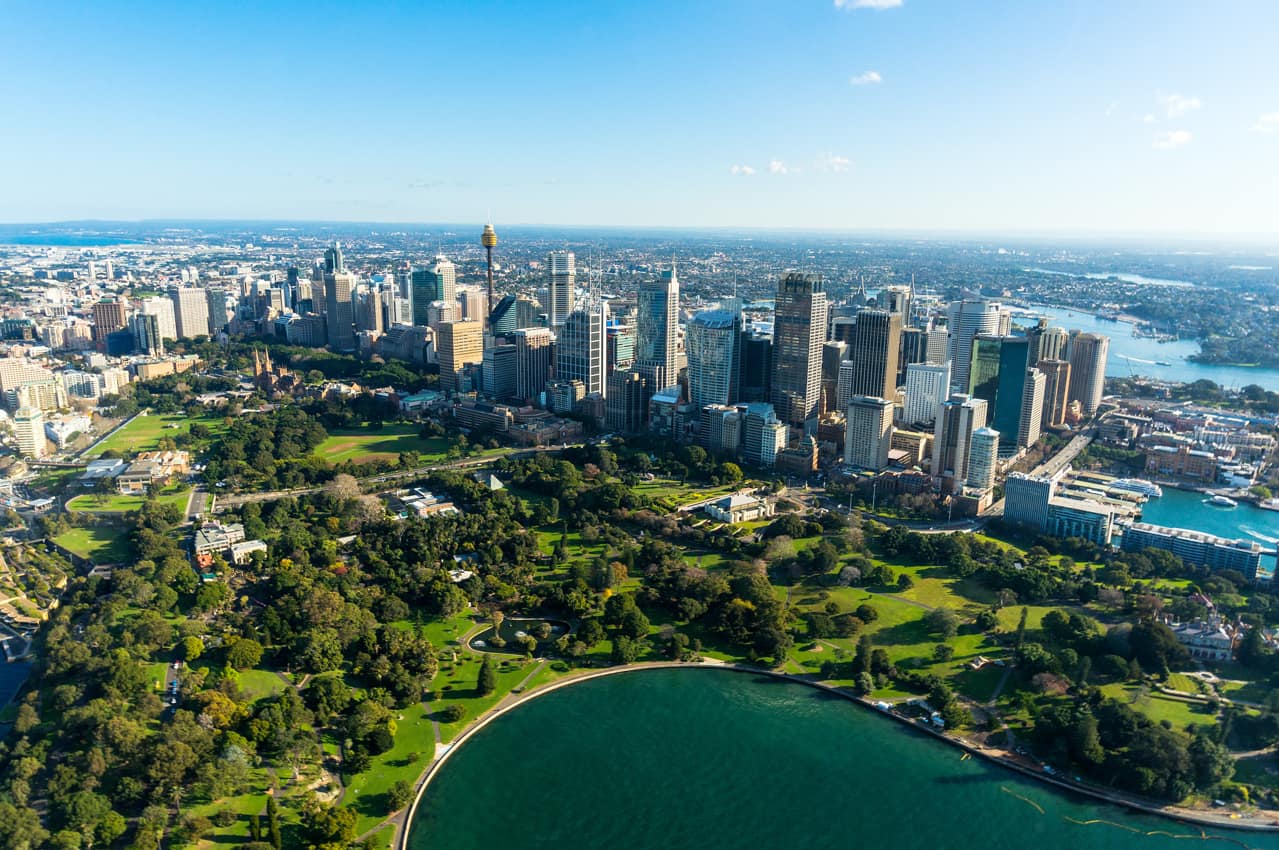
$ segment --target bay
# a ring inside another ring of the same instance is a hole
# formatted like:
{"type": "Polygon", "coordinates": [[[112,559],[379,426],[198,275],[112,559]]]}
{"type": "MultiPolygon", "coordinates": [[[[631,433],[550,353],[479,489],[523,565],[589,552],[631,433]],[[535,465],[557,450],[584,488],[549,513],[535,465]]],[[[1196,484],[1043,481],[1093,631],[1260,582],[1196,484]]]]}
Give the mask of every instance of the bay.
{"type": "MultiPolygon", "coordinates": [[[[408,850],[491,848],[610,848],[614,850],[741,850],[875,846],[925,850],[956,847],[1033,848],[1040,850],[1185,849],[1185,838],[1201,839],[1199,829],[1059,792],[978,759],[963,760],[959,751],[852,702],[807,686],[763,676],[709,669],[663,669],[624,673],[586,681],[548,693],[496,719],[463,743],[428,786],[409,829],[408,850]]],[[[1279,848],[1279,835],[1223,831],[1238,847],[1279,848]]]]}
{"type": "Polygon", "coordinates": [[[1065,308],[1034,304],[1028,304],[1030,316],[1018,316],[1014,319],[1020,324],[1033,324],[1033,318],[1046,317],[1051,325],[1108,336],[1111,341],[1106,372],[1107,377],[1126,377],[1145,376],[1161,380],[1187,382],[1206,379],[1223,386],[1237,388],[1250,384],[1256,384],[1268,390],[1279,391],[1279,369],[1197,363],[1187,359],[1200,351],[1199,343],[1189,340],[1159,342],[1150,338],[1133,336],[1134,326],[1131,322],[1104,320],[1093,314],[1065,308]]]}
{"type": "Polygon", "coordinates": [[[1197,492],[1164,487],[1162,497],[1151,499],[1142,506],[1142,521],[1158,525],[1189,529],[1231,539],[1241,539],[1258,542],[1263,548],[1262,566],[1265,573],[1274,571],[1276,546],[1279,542],[1279,512],[1264,510],[1246,502],[1240,502],[1236,508],[1217,507],[1205,503],[1206,495],[1197,492]]]}

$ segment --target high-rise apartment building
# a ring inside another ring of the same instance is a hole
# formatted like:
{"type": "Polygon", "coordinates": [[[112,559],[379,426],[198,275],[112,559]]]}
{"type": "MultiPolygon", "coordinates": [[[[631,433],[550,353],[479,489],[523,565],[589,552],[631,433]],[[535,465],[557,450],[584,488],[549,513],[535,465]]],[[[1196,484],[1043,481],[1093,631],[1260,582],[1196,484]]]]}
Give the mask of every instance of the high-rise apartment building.
{"type": "Polygon", "coordinates": [[[998,453],[1000,437],[999,432],[987,426],[974,431],[971,437],[967,479],[967,486],[980,492],[988,491],[994,486],[998,460],[998,453]]]}
{"type": "Polygon", "coordinates": [[[987,405],[984,400],[972,398],[965,394],[953,394],[941,407],[935,427],[931,474],[936,477],[948,477],[953,479],[955,489],[959,488],[967,477],[972,434],[987,424],[987,405]]]}
{"type": "Polygon", "coordinates": [[[972,362],[972,354],[974,341],[978,335],[1001,335],[1001,324],[1006,325],[1006,317],[999,304],[982,299],[951,302],[948,312],[949,345],[948,358],[952,363],[952,386],[965,390],[970,386],[969,373],[972,362]]]}
{"type": "Polygon", "coordinates": [[[949,396],[950,374],[950,364],[912,363],[906,367],[905,403],[902,421],[909,425],[934,425],[940,407],[949,396]]]}
{"type": "Polygon", "coordinates": [[[93,317],[92,338],[100,347],[104,345],[108,335],[126,327],[127,319],[127,303],[122,300],[114,299],[106,299],[93,305],[92,312],[93,317]]]}
{"type": "Polygon", "coordinates": [[[741,453],[742,459],[747,463],[757,467],[770,468],[774,466],[778,454],[787,447],[787,425],[778,419],[771,404],[759,402],[738,404],[738,409],[743,411],[742,426],[741,453]]]}
{"type": "Polygon", "coordinates": [[[1041,360],[1056,360],[1063,359],[1066,353],[1068,342],[1068,335],[1064,329],[1057,327],[1049,327],[1047,319],[1041,318],[1035,327],[1029,329],[1027,333],[1030,343],[1028,366],[1036,366],[1041,360]]]}
{"type": "Polygon", "coordinates": [[[413,269],[410,275],[410,298],[412,306],[413,325],[429,326],[428,315],[429,306],[432,302],[443,301],[451,305],[455,304],[457,299],[456,282],[456,266],[442,255],[437,255],[427,268],[413,269]]]}
{"type": "Polygon", "coordinates": [[[710,404],[729,405],[737,403],[740,360],[739,346],[741,338],[740,314],[733,311],[716,309],[698,312],[689,323],[686,333],[689,399],[697,411],[710,404]]]}
{"type": "Polygon", "coordinates": [[[542,392],[548,379],[552,363],[554,335],[548,328],[520,328],[509,336],[514,339],[517,351],[516,362],[516,397],[527,403],[534,403],[542,392]]]}
{"type": "Polygon", "coordinates": [[[1018,429],[1016,445],[1024,448],[1032,445],[1040,438],[1043,415],[1044,394],[1046,381],[1043,373],[1035,368],[1023,369],[1022,394],[1020,403],[1018,429]]]}
{"type": "Polygon", "coordinates": [[[1042,423],[1044,427],[1056,428],[1064,425],[1069,402],[1070,363],[1061,359],[1041,359],[1036,367],[1044,375],[1045,380],[1042,423]]]}
{"type": "Polygon", "coordinates": [[[574,308],[576,281],[575,256],[572,251],[551,251],[547,258],[547,296],[545,306],[551,327],[558,327],[564,323],[574,308]]]}
{"type": "Polygon", "coordinates": [[[173,304],[177,337],[187,339],[208,335],[209,331],[208,301],[205,289],[196,287],[176,287],[169,290],[170,298],[173,304]]]}
{"type": "Polygon", "coordinates": [[[772,402],[780,420],[793,429],[810,433],[815,431],[821,382],[821,352],[827,326],[827,304],[823,277],[819,274],[788,272],[779,279],[776,300],[774,331],[773,372],[771,391],[772,402]]]}
{"type": "Polygon", "coordinates": [[[14,413],[13,422],[14,432],[20,455],[25,458],[39,459],[45,457],[47,444],[43,420],[43,415],[40,409],[35,407],[21,407],[14,413]]]}
{"type": "Polygon", "coordinates": [[[606,393],[606,352],[608,313],[607,301],[597,298],[588,298],[569,313],[559,331],[555,347],[556,379],[560,381],[580,381],[585,389],[585,394],[597,393],[602,395],[606,393]]]}
{"type": "Polygon", "coordinates": [[[483,391],[487,396],[499,400],[504,400],[516,396],[516,382],[518,367],[518,354],[516,345],[507,343],[498,343],[484,349],[482,368],[482,381],[483,391]]]}
{"type": "Polygon", "coordinates": [[[163,356],[165,349],[159,329],[159,323],[155,315],[143,313],[137,313],[130,317],[129,324],[134,336],[135,350],[150,356],[163,356]]]}
{"type": "Polygon", "coordinates": [[[473,320],[458,320],[441,324],[437,333],[437,353],[440,370],[440,391],[448,393],[458,393],[464,390],[462,374],[466,366],[483,363],[483,323],[473,320]]]}
{"type": "Polygon", "coordinates": [[[846,464],[864,470],[881,471],[887,467],[892,433],[893,401],[881,398],[855,395],[849,402],[847,409],[844,459],[846,464]]]}
{"type": "Polygon", "coordinates": [[[1068,358],[1070,365],[1070,382],[1069,397],[1071,401],[1079,401],[1084,418],[1093,416],[1099,407],[1103,394],[1109,344],[1109,338],[1098,334],[1071,332],[1068,348],[1068,358]]]}
{"type": "Polygon", "coordinates": [[[167,298],[157,297],[144,298],[141,302],[142,313],[156,317],[160,337],[165,340],[177,340],[176,314],[173,301],[167,298]]]}
{"type": "Polygon", "coordinates": [[[637,297],[637,331],[634,369],[644,376],[655,393],[677,383],[679,370],[678,359],[678,329],[679,287],[676,269],[673,263],[671,269],[662,273],[657,280],[641,283],[637,297]]]}
{"type": "MultiPolygon", "coordinates": [[[[205,290],[208,314],[208,333],[212,337],[225,330],[228,322],[228,293],[225,289],[214,288],[205,290]]],[[[283,298],[283,291],[275,290],[279,295],[282,303],[283,298]]],[[[281,303],[279,309],[283,309],[283,304],[281,303]]]]}

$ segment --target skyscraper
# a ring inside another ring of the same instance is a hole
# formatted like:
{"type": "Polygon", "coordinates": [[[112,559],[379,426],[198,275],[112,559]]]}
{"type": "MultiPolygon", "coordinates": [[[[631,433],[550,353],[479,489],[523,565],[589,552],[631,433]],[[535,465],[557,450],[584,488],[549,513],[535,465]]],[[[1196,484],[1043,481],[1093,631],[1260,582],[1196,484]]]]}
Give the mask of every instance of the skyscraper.
{"type": "Polygon", "coordinates": [[[152,356],[163,356],[164,352],[163,340],[159,331],[159,323],[155,315],[144,313],[137,313],[130,317],[129,323],[134,336],[134,343],[137,351],[152,356]]]}
{"type": "Polygon", "coordinates": [[[773,372],[771,399],[780,420],[791,428],[810,433],[815,430],[821,378],[821,350],[826,330],[827,304],[822,275],[787,272],[779,280],[776,300],[774,332],[773,372]]]}
{"type": "Polygon", "coordinates": [[[124,301],[112,298],[93,304],[92,312],[93,316],[92,335],[93,339],[100,347],[105,346],[106,338],[109,334],[123,329],[127,322],[127,305],[124,301]]]}
{"type": "Polygon", "coordinates": [[[885,398],[891,398],[896,388],[897,369],[901,340],[902,323],[901,314],[882,310],[862,310],[857,313],[855,326],[847,357],[852,366],[850,378],[850,391],[852,395],[885,398]]]}
{"type": "Polygon", "coordinates": [[[950,371],[950,364],[911,363],[906,369],[905,402],[903,422],[909,425],[935,424],[938,411],[949,395],[950,371]]]}
{"type": "MultiPolygon", "coordinates": [[[[348,351],[355,349],[355,321],[353,297],[356,284],[355,275],[344,271],[335,271],[324,274],[327,339],[328,346],[338,351],[348,351]]],[[[339,252],[337,259],[342,260],[339,252]]]]}
{"type": "Polygon", "coordinates": [[[517,329],[517,297],[509,294],[504,296],[490,312],[489,323],[490,332],[495,336],[508,336],[517,329]]]}
{"type": "Polygon", "coordinates": [[[581,381],[587,395],[594,393],[606,394],[606,349],[608,314],[607,302],[597,297],[590,297],[569,313],[556,340],[555,351],[556,377],[558,381],[581,381]]]}
{"type": "Polygon", "coordinates": [[[887,467],[892,430],[893,402],[882,398],[855,395],[849,402],[847,409],[844,460],[849,465],[863,470],[880,471],[887,467]]]}
{"type": "Polygon", "coordinates": [[[1000,335],[1001,309],[998,303],[979,299],[951,302],[948,312],[949,344],[948,358],[952,363],[952,386],[965,390],[969,385],[969,372],[972,361],[973,340],[980,334],[1000,335]]]}
{"type": "Polygon", "coordinates": [[[13,424],[15,437],[21,457],[39,459],[45,457],[47,444],[42,413],[40,409],[35,407],[22,407],[14,413],[13,424]]]}
{"type": "Polygon", "coordinates": [[[517,347],[513,344],[498,343],[485,348],[483,356],[482,377],[484,393],[490,397],[499,400],[514,397],[516,393],[517,361],[517,347]]]}
{"type": "Polygon", "coordinates": [[[957,490],[967,477],[971,439],[974,431],[986,426],[987,406],[984,400],[972,398],[965,394],[953,394],[941,407],[935,426],[931,473],[934,477],[952,477],[954,486],[957,490]]]}
{"type": "Polygon", "coordinates": [[[671,269],[662,273],[656,281],[648,281],[640,285],[637,298],[637,336],[634,368],[644,376],[655,393],[676,384],[678,377],[678,320],[679,286],[675,267],[673,263],[671,269]]]}
{"type": "Polygon", "coordinates": [[[1080,402],[1082,415],[1086,418],[1094,415],[1102,399],[1109,344],[1109,338],[1098,334],[1071,332],[1068,346],[1070,369],[1070,379],[1069,400],[1080,402]]]}
{"type": "Polygon", "coordinates": [[[1069,401],[1070,363],[1061,359],[1041,359],[1036,367],[1043,373],[1045,380],[1042,423],[1044,427],[1054,428],[1063,426],[1069,401]]]}
{"type": "Polygon", "coordinates": [[[551,327],[557,327],[563,324],[574,308],[576,279],[575,256],[571,251],[551,251],[547,258],[547,292],[546,307],[551,327]]]}
{"type": "Polygon", "coordinates": [[[552,361],[554,336],[548,328],[520,328],[511,334],[517,348],[516,365],[516,397],[527,403],[533,403],[544,388],[547,381],[552,361]]]}
{"type": "Polygon", "coordinates": [[[161,339],[168,340],[173,340],[177,339],[176,315],[173,301],[167,298],[155,296],[141,300],[141,309],[144,314],[156,316],[158,329],[161,339]]]}
{"type": "Polygon", "coordinates": [[[994,487],[1000,437],[999,432],[988,427],[976,429],[972,434],[970,458],[968,463],[967,486],[982,492],[989,490],[994,487]]]}
{"type": "Polygon", "coordinates": [[[410,297],[412,305],[413,325],[428,326],[428,310],[431,303],[437,301],[444,301],[450,304],[456,303],[456,268],[454,264],[441,255],[437,255],[432,264],[425,268],[412,270],[410,278],[410,297]]]}
{"type": "Polygon", "coordinates": [[[1039,439],[1043,416],[1044,393],[1046,380],[1042,372],[1033,367],[1024,369],[1016,446],[1021,447],[1029,447],[1039,439]]]}
{"type": "Polygon", "coordinates": [[[208,322],[208,334],[213,336],[225,330],[227,324],[228,310],[228,294],[226,289],[205,289],[209,317],[208,322]]]}
{"type": "Polygon", "coordinates": [[[188,339],[208,335],[209,327],[208,300],[204,289],[195,287],[175,287],[170,290],[170,297],[173,303],[178,338],[188,339]]]}
{"type": "Polygon", "coordinates": [[[483,360],[483,324],[474,320],[460,320],[440,323],[437,335],[437,353],[440,369],[440,388],[442,392],[457,393],[463,390],[462,370],[468,365],[481,364],[483,360]]]}
{"type": "Polygon", "coordinates": [[[498,237],[493,227],[490,223],[485,225],[481,237],[481,241],[486,253],[486,299],[485,314],[491,314],[494,308],[494,279],[493,250],[498,242],[498,237]]]}
{"type": "Polygon", "coordinates": [[[625,433],[633,433],[642,431],[647,420],[648,401],[651,394],[643,377],[637,372],[628,370],[614,372],[608,378],[608,389],[606,397],[606,423],[610,430],[625,433]]]}
{"type": "Polygon", "coordinates": [[[698,312],[690,322],[686,332],[689,396],[691,402],[697,411],[709,404],[730,405],[736,403],[738,392],[740,357],[739,347],[741,335],[740,314],[727,310],[716,309],[698,312]]]}
{"type": "Polygon", "coordinates": [[[332,246],[325,251],[324,260],[324,272],[328,274],[345,272],[344,258],[341,249],[340,243],[335,241],[332,246]]]}
{"type": "Polygon", "coordinates": [[[1035,327],[1029,329],[1027,333],[1030,343],[1028,366],[1035,366],[1042,360],[1056,360],[1063,359],[1068,342],[1068,335],[1063,329],[1056,327],[1049,327],[1047,319],[1041,317],[1035,327]]]}

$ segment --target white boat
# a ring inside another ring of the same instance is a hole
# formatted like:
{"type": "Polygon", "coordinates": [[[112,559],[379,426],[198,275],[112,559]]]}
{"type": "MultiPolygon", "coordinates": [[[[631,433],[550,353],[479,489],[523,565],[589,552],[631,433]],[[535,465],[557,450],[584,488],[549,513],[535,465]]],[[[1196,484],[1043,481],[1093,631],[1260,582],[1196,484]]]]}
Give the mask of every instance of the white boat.
{"type": "Polygon", "coordinates": [[[1115,480],[1110,484],[1112,488],[1128,492],[1134,492],[1152,498],[1162,497],[1162,490],[1160,486],[1150,481],[1143,479],[1123,478],[1115,480]]]}
{"type": "Polygon", "coordinates": [[[1205,501],[1205,503],[1215,506],[1233,508],[1237,506],[1237,502],[1230,498],[1219,494],[1213,496],[1205,501]]]}

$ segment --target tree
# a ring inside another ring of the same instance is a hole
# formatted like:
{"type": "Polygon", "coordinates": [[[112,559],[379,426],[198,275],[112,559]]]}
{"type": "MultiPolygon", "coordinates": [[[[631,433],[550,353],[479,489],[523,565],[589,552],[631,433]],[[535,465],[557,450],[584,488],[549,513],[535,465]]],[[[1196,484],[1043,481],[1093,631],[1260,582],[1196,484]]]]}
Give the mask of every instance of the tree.
{"type": "Polygon", "coordinates": [[[354,476],[344,473],[339,473],[325,487],[325,493],[335,500],[343,501],[358,498],[362,493],[359,482],[354,476]]]}
{"type": "Polygon", "coordinates": [[[933,654],[934,661],[941,663],[949,662],[953,659],[955,652],[954,647],[947,644],[939,644],[934,647],[933,654]]]}
{"type": "Polygon", "coordinates": [[[935,608],[925,614],[924,621],[930,631],[945,639],[954,638],[958,632],[959,620],[956,614],[948,608],[935,608]]]}
{"type": "Polygon", "coordinates": [[[859,696],[868,696],[873,692],[874,686],[874,680],[869,672],[863,672],[858,675],[856,682],[856,691],[859,696]]]}
{"type": "Polygon", "coordinates": [[[407,780],[401,779],[394,783],[387,792],[387,798],[390,811],[397,811],[403,808],[412,800],[413,792],[413,787],[407,780]]]}
{"type": "Polygon", "coordinates": [[[455,723],[460,721],[465,715],[465,708],[460,704],[455,703],[446,706],[439,711],[439,718],[442,722],[449,723],[455,723]]]}
{"type": "Polygon", "coordinates": [[[203,655],[205,648],[204,642],[199,637],[189,636],[182,639],[182,653],[183,659],[189,663],[198,659],[203,655]]]}
{"type": "Polygon", "coordinates": [[[281,850],[282,841],[282,837],[278,805],[274,795],[267,797],[267,805],[266,809],[268,821],[267,840],[276,850],[281,850]]]}
{"type": "Polygon", "coordinates": [[[478,674],[477,680],[476,691],[479,696],[486,696],[495,692],[497,685],[497,681],[496,672],[491,664],[490,657],[486,654],[483,658],[478,674]]]}
{"type": "Polygon", "coordinates": [[[238,670],[254,669],[260,662],[263,654],[263,646],[256,640],[245,638],[240,638],[229,645],[226,658],[228,664],[238,670]]]}

